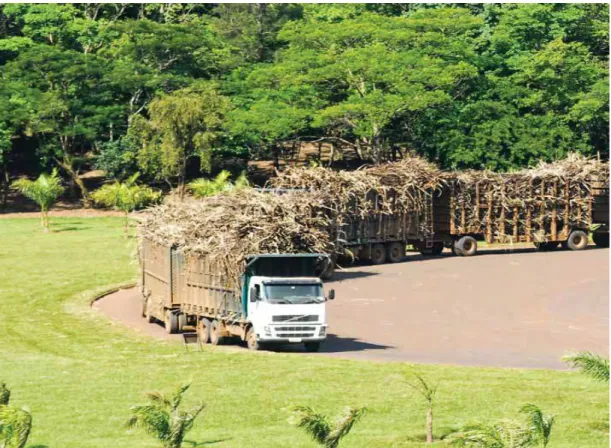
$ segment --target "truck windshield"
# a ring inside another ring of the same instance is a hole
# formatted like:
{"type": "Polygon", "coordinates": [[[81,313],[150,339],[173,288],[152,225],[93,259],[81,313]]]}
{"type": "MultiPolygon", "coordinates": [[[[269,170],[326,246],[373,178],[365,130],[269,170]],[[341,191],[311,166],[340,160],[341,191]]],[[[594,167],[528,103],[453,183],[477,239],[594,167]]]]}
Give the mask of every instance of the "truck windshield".
{"type": "Polygon", "coordinates": [[[265,285],[265,299],[271,303],[286,304],[297,304],[320,303],[324,302],[324,299],[321,285],[317,284],[273,284],[269,285],[265,285]]]}

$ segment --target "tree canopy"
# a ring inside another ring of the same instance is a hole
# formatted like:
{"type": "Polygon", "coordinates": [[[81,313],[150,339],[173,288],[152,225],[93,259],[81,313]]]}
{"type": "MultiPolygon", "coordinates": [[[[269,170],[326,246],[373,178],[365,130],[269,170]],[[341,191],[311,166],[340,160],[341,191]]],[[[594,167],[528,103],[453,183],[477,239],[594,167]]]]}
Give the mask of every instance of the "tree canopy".
{"type": "Polygon", "coordinates": [[[126,177],[143,170],[148,181],[161,180],[184,186],[185,179],[220,171],[228,160],[276,159],[290,142],[326,141],[364,164],[398,158],[410,151],[439,163],[442,167],[508,169],[562,157],[571,151],[608,158],[608,104],[609,8],[603,4],[117,4],[6,4],[0,6],[0,163],[5,184],[17,174],[36,175],[57,166],[88,197],[80,173],[100,165],[111,176],[126,177]],[[191,156],[199,159],[198,167],[191,170],[178,167],[191,156]],[[142,146],[145,129],[147,146],[142,146]]]}

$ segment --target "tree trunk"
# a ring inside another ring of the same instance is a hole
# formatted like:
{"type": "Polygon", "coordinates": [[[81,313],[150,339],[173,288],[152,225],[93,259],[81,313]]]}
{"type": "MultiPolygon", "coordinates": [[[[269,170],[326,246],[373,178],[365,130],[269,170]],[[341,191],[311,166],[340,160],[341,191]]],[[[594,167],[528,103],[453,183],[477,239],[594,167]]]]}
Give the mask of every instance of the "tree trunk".
{"type": "Polygon", "coordinates": [[[1,208],[6,208],[7,204],[8,197],[10,185],[10,177],[7,165],[3,163],[3,180],[2,185],[3,183],[2,192],[2,203],[1,208]]]}
{"type": "Polygon", "coordinates": [[[125,220],[124,223],[125,227],[124,228],[125,236],[127,239],[129,232],[129,223],[128,212],[125,212],[125,217],[124,215],[125,220]]]}
{"type": "Polygon", "coordinates": [[[91,203],[88,190],[85,185],[82,179],[80,179],[77,173],[74,169],[72,165],[72,161],[68,159],[64,159],[62,160],[55,158],[56,163],[62,168],[66,171],[72,180],[78,187],[80,191],[83,202],[84,207],[89,208],[91,207],[91,203]]]}
{"type": "Polygon", "coordinates": [[[427,411],[426,422],[426,440],[427,444],[429,444],[433,443],[433,411],[432,407],[429,407],[427,411]]]}

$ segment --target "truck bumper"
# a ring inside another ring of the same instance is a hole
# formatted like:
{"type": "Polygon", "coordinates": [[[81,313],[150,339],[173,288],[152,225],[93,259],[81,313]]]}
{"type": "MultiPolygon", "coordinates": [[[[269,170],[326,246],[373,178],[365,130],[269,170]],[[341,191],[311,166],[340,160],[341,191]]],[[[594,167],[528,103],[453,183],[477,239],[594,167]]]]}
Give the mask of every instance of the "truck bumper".
{"type": "Polygon", "coordinates": [[[320,337],[298,338],[293,338],[271,337],[259,337],[258,340],[259,342],[268,343],[289,344],[296,343],[319,342],[323,342],[327,337],[320,337]]]}

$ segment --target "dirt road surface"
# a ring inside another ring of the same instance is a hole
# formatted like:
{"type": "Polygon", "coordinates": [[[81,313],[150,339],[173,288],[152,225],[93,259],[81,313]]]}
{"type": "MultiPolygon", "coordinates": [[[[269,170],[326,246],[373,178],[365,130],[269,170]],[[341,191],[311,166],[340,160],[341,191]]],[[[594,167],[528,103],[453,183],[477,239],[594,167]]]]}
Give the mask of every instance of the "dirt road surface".
{"type": "MultiPolygon", "coordinates": [[[[424,258],[419,255],[409,255],[405,262],[378,266],[357,266],[337,272],[334,281],[327,283],[326,289],[336,289],[336,300],[328,303],[328,320],[331,335],[318,355],[385,361],[529,368],[566,368],[560,359],[565,353],[575,350],[588,350],[600,353],[609,353],[609,249],[590,248],[581,252],[561,251],[540,253],[530,249],[522,249],[509,253],[497,250],[489,250],[470,258],[454,257],[449,254],[436,258],[424,258]]],[[[111,318],[152,336],[163,338],[169,337],[160,325],[147,323],[140,316],[140,300],[135,289],[118,291],[98,301],[93,305],[111,318]]],[[[298,351],[302,349],[289,347],[283,351],[298,351]]]]}

